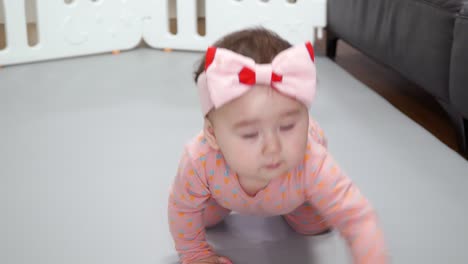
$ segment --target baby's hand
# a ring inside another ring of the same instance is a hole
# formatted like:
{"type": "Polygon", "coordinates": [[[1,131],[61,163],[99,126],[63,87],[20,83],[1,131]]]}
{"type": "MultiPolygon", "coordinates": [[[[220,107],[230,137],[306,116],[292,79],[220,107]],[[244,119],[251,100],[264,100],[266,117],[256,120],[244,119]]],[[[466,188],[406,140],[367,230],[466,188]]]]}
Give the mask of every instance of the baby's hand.
{"type": "Polygon", "coordinates": [[[190,263],[192,264],[234,264],[228,258],[220,256],[212,256],[207,258],[190,263]]]}

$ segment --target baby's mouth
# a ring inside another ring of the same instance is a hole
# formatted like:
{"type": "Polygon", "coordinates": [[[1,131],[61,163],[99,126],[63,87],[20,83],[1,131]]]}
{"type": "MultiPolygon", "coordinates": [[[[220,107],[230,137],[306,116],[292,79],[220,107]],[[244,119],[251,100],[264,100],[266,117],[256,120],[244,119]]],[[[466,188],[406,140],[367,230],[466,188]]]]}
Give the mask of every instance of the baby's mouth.
{"type": "Polygon", "coordinates": [[[270,170],[273,170],[279,168],[281,166],[282,162],[274,162],[276,163],[272,163],[265,165],[265,169],[266,168],[270,170]]]}

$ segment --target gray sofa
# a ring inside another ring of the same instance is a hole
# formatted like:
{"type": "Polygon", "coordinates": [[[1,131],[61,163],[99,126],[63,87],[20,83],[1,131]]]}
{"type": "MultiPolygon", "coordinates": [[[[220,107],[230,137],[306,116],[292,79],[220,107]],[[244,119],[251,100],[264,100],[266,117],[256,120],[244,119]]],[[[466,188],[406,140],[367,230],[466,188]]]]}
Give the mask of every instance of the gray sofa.
{"type": "Polygon", "coordinates": [[[328,0],[327,14],[328,18],[327,33],[327,57],[335,58],[337,41],[341,39],[377,61],[390,67],[421,87],[437,99],[450,116],[458,132],[460,148],[463,154],[468,155],[468,0],[328,0]]]}

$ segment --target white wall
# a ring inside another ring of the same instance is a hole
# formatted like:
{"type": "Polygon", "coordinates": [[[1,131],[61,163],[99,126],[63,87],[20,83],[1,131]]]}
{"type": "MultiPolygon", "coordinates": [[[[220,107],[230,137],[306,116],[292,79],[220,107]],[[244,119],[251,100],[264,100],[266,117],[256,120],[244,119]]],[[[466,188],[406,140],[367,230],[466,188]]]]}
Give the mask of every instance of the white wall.
{"type": "MultiPolygon", "coordinates": [[[[26,11],[28,19],[28,23],[35,22],[36,20],[36,12],[34,12],[34,7],[35,1],[45,1],[43,0],[13,0],[16,1],[25,1],[26,5],[26,11]]],[[[171,18],[175,18],[175,0],[169,0],[170,2],[169,11],[171,18]]],[[[3,1],[9,1],[7,0],[0,0],[0,23],[4,23],[4,18],[3,1]]],[[[199,0],[198,3],[198,10],[205,10],[205,1],[203,0],[199,0]]],[[[202,11],[199,15],[201,18],[205,15],[202,11]]],[[[89,0],[74,0],[77,1],[91,1],[89,0]]],[[[188,1],[186,0],[176,0],[179,1],[188,1]]],[[[54,0],[57,1],[65,1],[63,0],[54,0]]],[[[116,1],[114,0],[106,0],[109,1],[116,1]]],[[[160,0],[163,1],[169,1],[167,0],[160,0]]],[[[103,1],[107,1],[105,0],[100,0],[103,1]]],[[[190,0],[193,1],[197,1],[195,0],[190,0]]]]}

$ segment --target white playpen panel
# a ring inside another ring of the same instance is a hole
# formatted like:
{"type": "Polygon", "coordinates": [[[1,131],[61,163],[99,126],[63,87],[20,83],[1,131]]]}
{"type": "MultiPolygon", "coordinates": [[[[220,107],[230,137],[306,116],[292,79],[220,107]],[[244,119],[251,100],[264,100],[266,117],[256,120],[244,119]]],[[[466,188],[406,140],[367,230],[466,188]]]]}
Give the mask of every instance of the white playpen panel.
{"type": "Polygon", "coordinates": [[[29,46],[27,38],[25,0],[3,0],[6,37],[7,47],[0,51],[0,65],[4,65],[83,55],[115,50],[129,49],[137,45],[141,40],[142,33],[141,10],[143,1],[119,0],[108,1],[104,0],[76,0],[72,1],[58,0],[37,0],[37,13],[38,43],[34,46],[29,46]]]}
{"type": "Polygon", "coordinates": [[[206,0],[205,10],[206,16],[206,36],[200,36],[197,31],[197,21],[195,1],[184,1],[178,0],[177,15],[178,34],[171,34],[168,29],[167,0],[158,3],[152,2],[151,12],[146,16],[151,19],[145,19],[143,37],[146,43],[155,48],[170,48],[188,50],[204,50],[217,39],[228,32],[251,26],[262,26],[275,31],[280,35],[293,43],[298,43],[308,40],[315,41],[314,29],[318,29],[319,36],[321,36],[321,30],[326,24],[326,0],[299,0],[294,3],[284,0],[206,0]]]}
{"type": "Polygon", "coordinates": [[[226,33],[246,27],[260,25],[273,30],[293,43],[314,39],[314,29],[321,31],[326,22],[326,0],[298,0],[291,4],[288,0],[205,0],[206,36],[199,36],[197,29],[197,0],[177,0],[177,34],[171,34],[169,28],[170,11],[169,0],[3,0],[7,47],[0,51],[0,65],[5,65],[84,55],[96,53],[130,49],[134,47],[143,39],[153,48],[169,48],[185,50],[204,50],[217,39],[226,33]],[[37,23],[39,43],[33,47],[28,45],[26,21],[30,22],[31,18],[26,18],[25,2],[37,1],[37,23]]]}
{"type": "MultiPolygon", "coordinates": [[[[195,42],[200,42],[204,40],[197,33],[197,6],[195,0],[180,0],[176,1],[177,5],[176,9],[177,11],[177,34],[173,35],[169,29],[169,23],[170,15],[168,11],[169,9],[169,1],[165,0],[153,1],[148,2],[147,12],[143,20],[143,40],[150,46],[156,48],[164,48],[185,49],[195,42]]],[[[217,0],[221,2],[225,0],[217,0]]]]}

